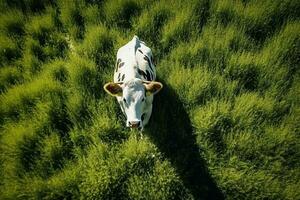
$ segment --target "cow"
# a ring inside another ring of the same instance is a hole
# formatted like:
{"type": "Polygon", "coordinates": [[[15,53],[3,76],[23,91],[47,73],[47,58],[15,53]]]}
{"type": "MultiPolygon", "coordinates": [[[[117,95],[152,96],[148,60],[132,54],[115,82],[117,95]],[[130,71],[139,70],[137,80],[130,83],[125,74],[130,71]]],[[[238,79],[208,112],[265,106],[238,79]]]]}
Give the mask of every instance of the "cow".
{"type": "Polygon", "coordinates": [[[143,131],[144,126],[148,124],[152,111],[153,96],[163,88],[163,84],[155,81],[156,77],[156,70],[153,61],[153,57],[151,49],[135,35],[133,39],[119,49],[117,53],[117,57],[115,66],[113,82],[106,83],[104,86],[104,90],[109,94],[116,97],[122,111],[126,118],[126,126],[133,129],[136,128],[143,131]]]}

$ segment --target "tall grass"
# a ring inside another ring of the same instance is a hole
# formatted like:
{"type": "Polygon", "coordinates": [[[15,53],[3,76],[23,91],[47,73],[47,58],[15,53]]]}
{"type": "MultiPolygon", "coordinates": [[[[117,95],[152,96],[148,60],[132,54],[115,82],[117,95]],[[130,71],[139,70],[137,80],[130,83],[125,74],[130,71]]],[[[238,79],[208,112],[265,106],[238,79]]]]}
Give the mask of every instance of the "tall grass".
{"type": "Polygon", "coordinates": [[[0,47],[0,58],[1,62],[0,66],[4,66],[13,63],[16,59],[20,58],[21,51],[17,44],[13,42],[13,39],[8,38],[10,37],[4,36],[2,34],[0,41],[1,46],[0,47]]]}
{"type": "Polygon", "coordinates": [[[62,1],[64,0],[60,1],[59,2],[59,7],[61,11],[61,13],[60,18],[65,28],[67,29],[70,36],[75,39],[82,39],[83,37],[84,32],[85,28],[84,19],[82,11],[84,5],[84,1],[76,1],[70,5],[68,1],[62,1]]]}
{"type": "Polygon", "coordinates": [[[274,1],[240,0],[145,1],[129,0],[112,0],[38,1],[34,0],[10,1],[5,0],[0,3],[0,199],[299,199],[300,118],[299,33],[299,1],[293,0],[274,1]],[[141,136],[139,132],[125,128],[125,118],[115,99],[105,93],[102,88],[105,83],[112,80],[117,50],[134,36],[138,35],[153,51],[158,78],[164,85],[163,90],[155,96],[151,120],[141,136]]]}
{"type": "Polygon", "coordinates": [[[8,10],[8,12],[2,14],[1,18],[1,20],[2,18],[0,27],[1,32],[7,34],[7,35],[12,37],[17,38],[23,35],[25,31],[25,23],[26,19],[22,12],[21,12],[18,10],[8,10]]]}
{"type": "Polygon", "coordinates": [[[118,27],[123,28],[129,28],[133,25],[131,21],[134,16],[138,15],[141,9],[141,5],[142,4],[137,1],[131,0],[119,1],[121,0],[114,0],[114,2],[106,2],[104,6],[104,8],[105,18],[109,26],[113,24],[118,27]]]}

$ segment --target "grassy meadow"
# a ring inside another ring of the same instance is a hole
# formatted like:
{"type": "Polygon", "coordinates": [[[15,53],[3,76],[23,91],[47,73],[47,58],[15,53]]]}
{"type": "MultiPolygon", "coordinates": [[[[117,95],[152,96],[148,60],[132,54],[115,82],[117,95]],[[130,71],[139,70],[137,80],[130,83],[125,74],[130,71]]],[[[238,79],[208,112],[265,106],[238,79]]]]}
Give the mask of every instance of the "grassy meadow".
{"type": "Polygon", "coordinates": [[[159,200],[182,199],[288,199],[293,200],[300,199],[300,0],[294,0],[115,0],[0,0],[0,199],[22,200],[27,199],[130,199],[159,200]],[[132,39],[137,34],[153,51],[159,81],[164,84],[163,90],[155,96],[153,113],[149,125],[145,128],[143,140],[137,138],[138,133],[125,128],[125,119],[115,99],[104,92],[103,85],[112,80],[117,49],[132,39]]]}

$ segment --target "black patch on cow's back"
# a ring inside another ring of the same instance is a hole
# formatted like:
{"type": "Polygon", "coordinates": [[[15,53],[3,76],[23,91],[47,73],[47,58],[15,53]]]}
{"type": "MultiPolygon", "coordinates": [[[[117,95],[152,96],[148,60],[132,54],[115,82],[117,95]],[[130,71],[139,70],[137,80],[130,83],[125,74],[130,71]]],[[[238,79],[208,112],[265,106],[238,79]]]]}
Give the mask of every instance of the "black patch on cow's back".
{"type": "Polygon", "coordinates": [[[119,65],[119,68],[123,67],[125,63],[123,62],[122,61],[119,65]]]}
{"type": "Polygon", "coordinates": [[[146,72],[146,77],[147,81],[151,81],[152,79],[151,80],[151,75],[149,71],[147,69],[146,72]]]}
{"type": "Polygon", "coordinates": [[[145,74],[146,73],[142,70],[138,68],[137,70],[139,75],[144,76],[145,74]]]}
{"type": "Polygon", "coordinates": [[[125,74],[123,74],[122,77],[121,81],[123,81],[125,78],[125,74]]]}
{"type": "Polygon", "coordinates": [[[115,69],[116,73],[118,70],[118,66],[121,61],[122,61],[119,57],[116,62],[115,69]]]}
{"type": "Polygon", "coordinates": [[[147,61],[149,66],[152,71],[153,71],[153,70],[150,60],[147,56],[144,56],[144,60],[146,60],[147,61]]]}
{"type": "Polygon", "coordinates": [[[140,49],[138,49],[139,52],[143,54],[142,50],[140,49]]]}
{"type": "Polygon", "coordinates": [[[147,79],[147,77],[146,73],[142,70],[138,68],[137,71],[138,69],[138,74],[144,77],[144,79],[147,79]]]}

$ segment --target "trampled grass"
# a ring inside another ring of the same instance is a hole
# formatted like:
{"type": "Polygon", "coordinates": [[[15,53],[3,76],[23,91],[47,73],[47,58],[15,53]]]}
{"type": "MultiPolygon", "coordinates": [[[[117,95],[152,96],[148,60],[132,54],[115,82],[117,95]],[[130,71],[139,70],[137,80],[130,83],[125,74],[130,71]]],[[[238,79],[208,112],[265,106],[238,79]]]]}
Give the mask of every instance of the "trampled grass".
{"type": "Polygon", "coordinates": [[[299,72],[300,38],[300,2],[295,0],[272,1],[246,0],[197,0],[169,1],[109,0],[44,1],[28,0],[14,1],[2,0],[0,7],[0,199],[243,199],[299,199],[300,175],[300,76],[299,72]],[[119,48],[131,39],[134,35],[138,35],[153,51],[159,81],[164,84],[164,88],[155,98],[152,117],[141,140],[139,133],[125,128],[124,117],[115,99],[107,95],[102,88],[105,83],[112,80],[116,53],[119,48]]]}

